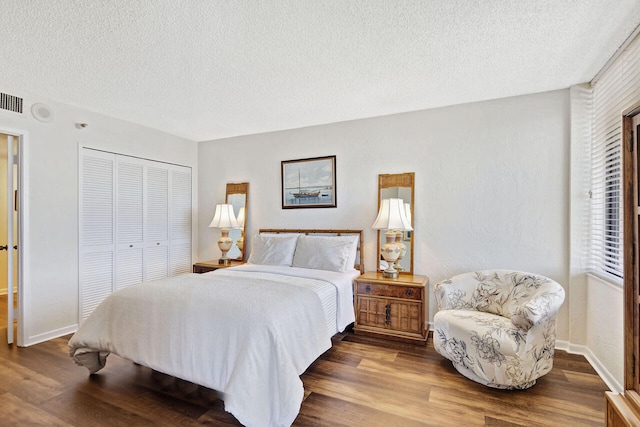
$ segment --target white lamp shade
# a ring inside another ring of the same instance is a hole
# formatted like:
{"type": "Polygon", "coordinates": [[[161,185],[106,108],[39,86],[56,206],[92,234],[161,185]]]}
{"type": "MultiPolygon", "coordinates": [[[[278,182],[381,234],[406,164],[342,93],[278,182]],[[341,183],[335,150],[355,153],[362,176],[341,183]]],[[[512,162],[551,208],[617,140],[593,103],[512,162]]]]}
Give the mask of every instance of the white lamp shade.
{"type": "Polygon", "coordinates": [[[209,226],[213,228],[239,228],[239,225],[236,219],[234,214],[233,205],[229,204],[217,204],[214,216],[209,226]]]}
{"type": "Polygon", "coordinates": [[[413,230],[410,220],[407,218],[403,199],[392,198],[388,199],[382,199],[378,215],[371,228],[378,229],[409,230],[413,230]]]}
{"type": "Polygon", "coordinates": [[[404,204],[406,217],[407,219],[409,224],[411,225],[412,222],[411,207],[409,203],[406,203],[404,204]]]}
{"type": "Polygon", "coordinates": [[[245,218],[245,207],[243,206],[241,207],[240,207],[237,219],[237,222],[239,226],[239,228],[242,228],[244,226],[245,218]]]}

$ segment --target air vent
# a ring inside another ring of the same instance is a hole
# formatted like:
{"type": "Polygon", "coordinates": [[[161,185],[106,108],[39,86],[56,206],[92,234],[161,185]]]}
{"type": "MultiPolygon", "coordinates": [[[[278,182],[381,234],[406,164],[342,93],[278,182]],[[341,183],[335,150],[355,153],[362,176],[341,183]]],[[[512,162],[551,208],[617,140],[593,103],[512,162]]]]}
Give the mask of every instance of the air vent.
{"type": "Polygon", "coordinates": [[[5,110],[21,113],[23,112],[23,98],[18,97],[3,93],[0,93],[0,109],[5,110]]]}

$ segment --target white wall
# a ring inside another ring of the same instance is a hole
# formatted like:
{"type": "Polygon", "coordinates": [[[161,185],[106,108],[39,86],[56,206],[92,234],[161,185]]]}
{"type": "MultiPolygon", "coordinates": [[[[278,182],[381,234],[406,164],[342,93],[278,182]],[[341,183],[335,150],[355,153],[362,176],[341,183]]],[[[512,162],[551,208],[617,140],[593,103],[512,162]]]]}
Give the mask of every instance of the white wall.
{"type": "MultiPolygon", "coordinates": [[[[376,267],[376,233],[370,228],[377,214],[377,174],[415,171],[415,273],[430,275],[432,284],[454,274],[481,268],[510,268],[539,273],[555,279],[568,289],[569,271],[569,159],[570,141],[569,90],[553,92],[292,130],[199,143],[199,242],[199,261],[209,260],[219,256],[215,243],[219,231],[207,228],[216,204],[224,201],[226,182],[250,181],[248,235],[262,227],[301,228],[353,228],[365,230],[365,258],[367,271],[376,267]],[[337,208],[282,210],[280,200],[280,161],[325,155],[337,155],[337,208]]],[[[568,304],[564,304],[558,320],[558,339],[569,340],[568,304]]],[[[435,305],[432,299],[429,317],[432,321],[435,305]]]]}
{"type": "MultiPolygon", "coordinates": [[[[0,110],[0,131],[9,133],[26,131],[26,175],[23,183],[28,186],[24,202],[28,204],[28,216],[25,220],[28,231],[22,250],[25,266],[23,299],[25,319],[23,323],[27,345],[74,331],[77,326],[78,308],[78,148],[83,145],[125,154],[185,165],[193,168],[193,185],[194,207],[197,212],[197,143],[130,123],[58,103],[19,91],[8,91],[13,95],[25,97],[24,115],[0,110]],[[56,115],[52,123],[43,123],[34,119],[28,110],[34,102],[42,102],[50,106],[56,115]],[[74,127],[77,122],[86,122],[88,127],[81,130],[74,127]]],[[[197,244],[197,236],[194,232],[194,248],[197,244]]],[[[194,230],[197,222],[194,212],[194,230]]]]}
{"type": "Polygon", "coordinates": [[[588,296],[585,308],[588,314],[585,325],[587,340],[585,344],[586,351],[584,352],[590,362],[613,391],[622,392],[624,381],[624,299],[622,287],[592,275],[588,275],[586,279],[588,296]]]}

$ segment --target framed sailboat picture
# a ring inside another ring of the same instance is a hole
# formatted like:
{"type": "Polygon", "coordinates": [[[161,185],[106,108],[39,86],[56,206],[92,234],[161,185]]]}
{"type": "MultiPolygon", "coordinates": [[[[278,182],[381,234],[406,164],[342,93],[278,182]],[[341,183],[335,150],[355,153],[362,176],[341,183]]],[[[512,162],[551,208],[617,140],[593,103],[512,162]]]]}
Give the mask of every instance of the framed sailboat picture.
{"type": "Polygon", "coordinates": [[[336,175],[335,170],[336,156],[320,157],[285,161],[281,161],[282,195],[282,209],[299,208],[336,207],[336,175]]]}

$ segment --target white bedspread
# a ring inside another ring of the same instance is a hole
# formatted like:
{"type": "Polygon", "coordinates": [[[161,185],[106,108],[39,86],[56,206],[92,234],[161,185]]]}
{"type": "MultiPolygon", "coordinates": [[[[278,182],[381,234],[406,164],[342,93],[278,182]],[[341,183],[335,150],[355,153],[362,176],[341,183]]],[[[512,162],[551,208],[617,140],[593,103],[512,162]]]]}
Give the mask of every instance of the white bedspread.
{"type": "Polygon", "coordinates": [[[243,424],[253,426],[271,426],[290,425],[298,414],[304,393],[300,376],[313,361],[331,346],[331,336],[353,320],[351,281],[358,273],[330,275],[319,280],[304,276],[317,276],[317,272],[281,267],[243,266],[200,275],[190,274],[136,285],[113,293],[89,316],[69,342],[70,352],[76,363],[85,366],[93,373],[103,367],[110,352],[154,369],[222,392],[226,410],[232,413],[243,424]],[[326,301],[337,297],[335,306],[332,311],[326,301]],[[327,319],[331,312],[335,313],[336,320],[327,319]],[[350,305],[350,316],[343,308],[350,305]]]}
{"type": "Polygon", "coordinates": [[[347,326],[355,321],[353,302],[353,280],[360,275],[360,271],[354,270],[346,273],[342,273],[330,271],[291,267],[279,266],[270,266],[250,264],[245,264],[229,269],[221,269],[209,274],[223,274],[226,272],[248,271],[291,276],[303,278],[318,279],[322,282],[328,282],[334,285],[336,293],[335,296],[337,300],[333,309],[336,316],[337,330],[332,331],[332,335],[338,332],[342,332],[347,326]]]}

